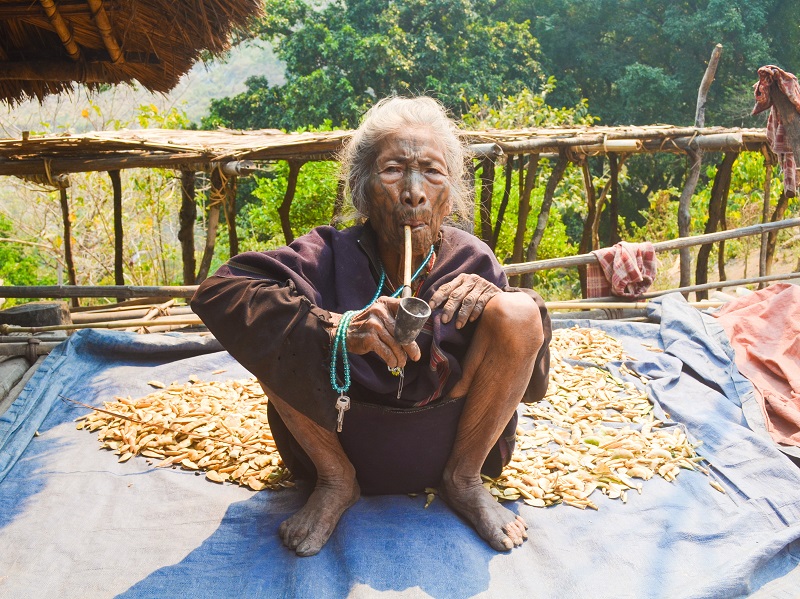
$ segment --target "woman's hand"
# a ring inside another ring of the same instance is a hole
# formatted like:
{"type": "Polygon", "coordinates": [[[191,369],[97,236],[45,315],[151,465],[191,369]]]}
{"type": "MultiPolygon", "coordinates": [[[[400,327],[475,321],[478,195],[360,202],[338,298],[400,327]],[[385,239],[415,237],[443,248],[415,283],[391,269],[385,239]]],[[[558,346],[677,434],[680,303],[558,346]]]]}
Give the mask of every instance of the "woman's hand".
{"type": "Polygon", "coordinates": [[[440,287],[434,294],[429,302],[430,307],[434,309],[443,304],[442,323],[447,323],[456,315],[456,328],[460,329],[468,322],[473,322],[479,317],[489,300],[502,291],[495,285],[475,274],[460,274],[452,281],[440,287]]]}
{"type": "MultiPolygon", "coordinates": [[[[403,368],[409,358],[414,361],[420,360],[421,352],[415,341],[405,346],[399,344],[394,338],[395,317],[401,300],[394,298],[382,297],[366,310],[352,319],[347,331],[347,351],[361,356],[373,351],[391,368],[403,368]]],[[[334,324],[338,325],[341,315],[334,315],[334,324]]]]}

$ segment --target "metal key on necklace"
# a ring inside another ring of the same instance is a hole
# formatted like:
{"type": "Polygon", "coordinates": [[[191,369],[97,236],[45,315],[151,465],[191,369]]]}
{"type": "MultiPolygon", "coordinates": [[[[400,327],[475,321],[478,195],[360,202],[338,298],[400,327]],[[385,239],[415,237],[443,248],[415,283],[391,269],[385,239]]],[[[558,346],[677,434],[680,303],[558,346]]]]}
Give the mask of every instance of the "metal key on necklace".
{"type": "Polygon", "coordinates": [[[350,409],[350,398],[342,392],[341,393],[337,400],[336,404],[336,408],[338,412],[337,423],[337,432],[342,432],[342,428],[344,416],[345,412],[350,409]]]}
{"type": "Polygon", "coordinates": [[[389,372],[394,376],[400,377],[398,389],[397,397],[398,401],[401,397],[403,387],[404,377],[404,369],[400,367],[389,367],[389,372]]]}

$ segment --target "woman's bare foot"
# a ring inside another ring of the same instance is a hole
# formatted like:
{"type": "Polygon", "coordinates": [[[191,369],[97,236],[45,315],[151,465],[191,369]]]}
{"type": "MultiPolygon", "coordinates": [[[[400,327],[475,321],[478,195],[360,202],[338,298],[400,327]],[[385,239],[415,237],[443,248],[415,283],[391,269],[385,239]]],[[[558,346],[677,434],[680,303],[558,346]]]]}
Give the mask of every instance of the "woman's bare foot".
{"type": "Polygon", "coordinates": [[[464,517],[472,524],[480,536],[489,543],[491,547],[499,551],[506,551],[522,544],[527,538],[527,525],[522,517],[517,515],[500,505],[482,484],[480,479],[467,481],[456,481],[452,477],[444,476],[440,490],[441,497],[451,508],[464,517]]]}
{"type": "Polygon", "coordinates": [[[317,480],[315,488],[304,507],[280,525],[279,534],[285,546],[294,550],[298,556],[311,556],[318,553],[330,537],[343,513],[360,498],[360,489],[354,476],[332,481],[317,480]]]}

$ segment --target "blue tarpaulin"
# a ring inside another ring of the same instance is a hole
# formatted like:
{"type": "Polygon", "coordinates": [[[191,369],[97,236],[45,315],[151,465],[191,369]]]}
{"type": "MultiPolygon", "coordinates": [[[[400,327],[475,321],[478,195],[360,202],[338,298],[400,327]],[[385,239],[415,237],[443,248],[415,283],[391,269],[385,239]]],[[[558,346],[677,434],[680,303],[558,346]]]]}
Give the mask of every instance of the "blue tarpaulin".
{"type": "Polygon", "coordinates": [[[749,382],[739,374],[723,331],[715,322],[673,295],[662,300],[652,314],[659,323],[637,323],[570,321],[561,324],[598,327],[620,340],[636,361],[627,365],[654,379],[648,386],[657,413],[685,429],[691,441],[703,441],[698,451],[712,463],[711,476],[725,488],[725,495],[712,488],[703,473],[684,471],[672,484],[658,477],[643,483],[643,494],[629,493],[627,504],[594,494],[599,511],[583,511],[564,505],[540,508],[511,504],[530,524],[530,538],[522,547],[500,554],[489,548],[466,523],[438,500],[424,510],[424,496],[364,497],[345,514],[327,545],[316,557],[299,558],[282,546],[276,532],[280,522],[303,505],[308,489],[254,492],[238,486],[213,484],[189,471],[154,468],[138,457],[121,464],[111,452],[99,451],[96,435],[76,430],[73,420],[88,410],[60,401],[59,394],[96,406],[116,395],[139,397],[151,392],[148,380],[185,381],[193,374],[205,380],[250,376],[210,337],[168,334],[144,336],[118,332],[81,331],[51,353],[0,423],[0,597],[377,597],[583,597],[797,597],[800,579],[800,471],[768,438],[749,382]],[[643,342],[665,349],[664,354],[648,351],[643,342]]]}

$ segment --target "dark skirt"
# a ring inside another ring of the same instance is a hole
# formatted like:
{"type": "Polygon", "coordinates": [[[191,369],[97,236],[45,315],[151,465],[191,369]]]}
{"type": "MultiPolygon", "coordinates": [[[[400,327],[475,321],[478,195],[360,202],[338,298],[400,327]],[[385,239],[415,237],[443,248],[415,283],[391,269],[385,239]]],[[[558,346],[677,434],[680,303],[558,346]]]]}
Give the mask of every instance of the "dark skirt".
{"type": "MultiPolygon", "coordinates": [[[[439,487],[445,465],[450,455],[456,436],[458,424],[466,399],[462,398],[436,401],[419,408],[392,408],[351,400],[351,408],[345,414],[342,433],[338,433],[343,449],[354,466],[362,494],[399,494],[421,492],[427,487],[439,487]]],[[[272,404],[268,404],[269,423],[279,452],[285,464],[297,478],[317,478],[313,463],[289,431],[272,404]]],[[[481,472],[493,478],[499,476],[504,466],[509,462],[514,446],[517,418],[516,412],[488,455],[481,472]]]]}

